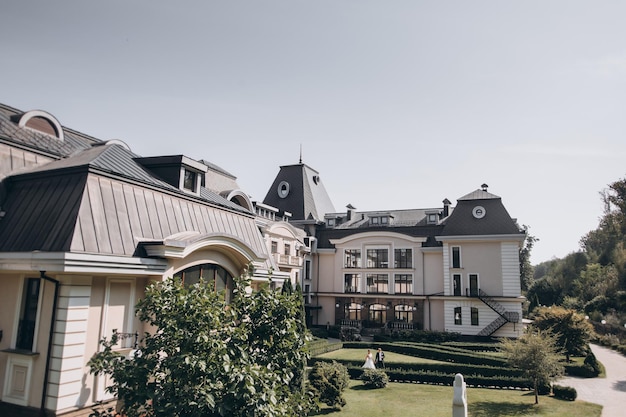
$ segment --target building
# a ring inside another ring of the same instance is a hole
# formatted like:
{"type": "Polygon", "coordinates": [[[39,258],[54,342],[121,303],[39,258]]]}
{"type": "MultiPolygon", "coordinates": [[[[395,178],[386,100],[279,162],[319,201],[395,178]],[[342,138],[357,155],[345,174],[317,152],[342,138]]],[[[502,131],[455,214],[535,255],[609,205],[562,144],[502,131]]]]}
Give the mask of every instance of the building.
{"type": "Polygon", "coordinates": [[[99,348],[99,339],[110,336],[114,329],[128,336],[118,344],[119,353],[129,352],[144,327],[134,316],[134,306],[149,283],[177,276],[192,284],[202,277],[213,282],[228,296],[233,277],[241,274],[251,262],[254,267],[253,288],[271,282],[278,285],[295,275],[302,262],[296,259],[304,234],[282,224],[282,218],[267,221],[254,213],[259,209],[237,185],[235,177],[216,165],[181,155],[145,157],[134,154],[124,142],[117,140],[103,141],[65,127],[52,115],[44,111],[23,111],[0,104],[0,401],[59,415],[88,407],[98,401],[110,398],[104,391],[105,378],[90,376],[87,362],[99,348]],[[271,254],[259,225],[264,225],[283,253],[290,255],[284,260],[271,254]]]}
{"type": "Polygon", "coordinates": [[[308,231],[312,257],[304,260],[303,281],[307,299],[306,307],[309,322],[314,325],[339,325],[388,331],[414,329],[456,332],[466,335],[516,337],[520,335],[523,297],[521,293],[519,252],[526,234],[508,213],[499,197],[488,192],[486,185],[458,199],[456,207],[446,198],[441,207],[410,210],[393,210],[360,212],[350,204],[345,212],[327,211],[332,205],[317,172],[301,162],[282,167],[264,201],[283,211],[294,213],[292,223],[303,227],[308,231]]]}

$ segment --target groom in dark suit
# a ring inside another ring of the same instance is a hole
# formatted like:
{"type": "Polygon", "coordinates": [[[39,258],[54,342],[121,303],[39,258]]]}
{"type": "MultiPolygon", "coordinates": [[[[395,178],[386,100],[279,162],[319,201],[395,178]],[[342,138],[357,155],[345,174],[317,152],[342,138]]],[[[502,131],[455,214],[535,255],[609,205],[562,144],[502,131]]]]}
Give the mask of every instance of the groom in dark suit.
{"type": "Polygon", "coordinates": [[[375,356],[375,364],[377,368],[385,368],[384,361],[385,354],[384,353],[381,348],[378,348],[377,352],[375,356]]]}

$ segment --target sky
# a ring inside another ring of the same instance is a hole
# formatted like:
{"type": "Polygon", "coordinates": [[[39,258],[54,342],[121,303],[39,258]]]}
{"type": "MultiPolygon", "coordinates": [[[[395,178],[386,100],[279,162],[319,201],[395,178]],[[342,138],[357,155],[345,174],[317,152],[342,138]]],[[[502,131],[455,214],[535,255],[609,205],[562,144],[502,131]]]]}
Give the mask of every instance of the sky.
{"type": "Polygon", "coordinates": [[[350,203],[359,210],[384,210],[441,207],[445,198],[453,202],[487,183],[491,193],[500,196],[509,213],[537,239],[531,260],[535,264],[579,250],[580,238],[597,227],[604,208],[599,193],[626,173],[626,1],[531,0],[523,1],[267,0],[189,1],[135,0],[84,1],[2,0],[0,7],[0,102],[22,110],[46,110],[65,126],[104,140],[121,139],[142,156],[183,154],[191,158],[208,160],[236,176],[239,186],[255,201],[262,201],[281,166],[303,162],[317,171],[338,212],[350,203]]]}

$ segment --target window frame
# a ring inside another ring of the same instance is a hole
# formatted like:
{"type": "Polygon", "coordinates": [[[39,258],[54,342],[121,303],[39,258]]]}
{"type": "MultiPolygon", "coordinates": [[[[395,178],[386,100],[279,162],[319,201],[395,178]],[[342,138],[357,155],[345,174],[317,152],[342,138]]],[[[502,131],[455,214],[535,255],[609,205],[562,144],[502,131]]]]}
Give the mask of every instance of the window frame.
{"type": "Polygon", "coordinates": [[[344,249],[344,268],[348,269],[361,268],[362,266],[362,252],[360,248],[353,248],[349,249],[344,249]]]}
{"type": "Polygon", "coordinates": [[[454,314],[453,316],[455,325],[462,325],[462,307],[455,307],[454,310],[454,314]]]}
{"type": "Polygon", "coordinates": [[[413,253],[412,248],[394,248],[394,269],[409,269],[413,268],[413,253]]]}
{"type": "Polygon", "coordinates": [[[344,276],[344,293],[360,293],[359,287],[361,275],[360,273],[345,273],[344,276]],[[348,278],[350,278],[350,284],[348,284],[348,278]]]}
{"type": "Polygon", "coordinates": [[[452,246],[451,249],[451,267],[454,269],[458,269],[462,268],[462,260],[461,247],[459,246],[452,246]]]}
{"type": "Polygon", "coordinates": [[[389,294],[389,274],[385,274],[371,273],[372,274],[367,274],[366,278],[367,282],[367,293],[376,294],[389,294]],[[386,288],[386,292],[381,290],[386,288]],[[371,279],[372,284],[369,283],[371,279]]]}
{"type": "Polygon", "coordinates": [[[370,247],[366,249],[366,269],[389,269],[389,247],[370,247]]]}
{"type": "Polygon", "coordinates": [[[394,274],[394,294],[413,294],[413,274],[394,274]],[[404,287],[405,291],[401,291],[404,287]]]}
{"type": "Polygon", "coordinates": [[[471,307],[471,325],[474,326],[479,326],[479,309],[476,307],[471,307]]]}
{"type": "Polygon", "coordinates": [[[42,301],[44,292],[42,287],[44,286],[42,278],[26,277],[21,281],[21,299],[18,305],[19,310],[16,316],[16,321],[15,328],[17,329],[13,343],[14,349],[30,352],[36,352],[41,314],[42,301]],[[27,308],[34,312],[34,321],[32,324],[32,330],[28,329],[29,336],[27,338],[30,343],[30,347],[23,345],[24,342],[22,341],[24,329],[25,316],[27,312],[27,308]],[[30,284],[37,282],[37,289],[36,300],[28,295],[30,284]],[[32,304],[35,300],[34,311],[32,304]]]}

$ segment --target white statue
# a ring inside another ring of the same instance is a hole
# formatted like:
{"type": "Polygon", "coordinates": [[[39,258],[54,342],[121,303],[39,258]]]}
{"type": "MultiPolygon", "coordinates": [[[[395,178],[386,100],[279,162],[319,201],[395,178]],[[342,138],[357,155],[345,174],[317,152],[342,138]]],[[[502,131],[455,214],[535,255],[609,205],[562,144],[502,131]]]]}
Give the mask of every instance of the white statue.
{"type": "Polygon", "coordinates": [[[467,401],[466,384],[461,374],[456,374],[455,377],[454,383],[453,412],[452,417],[468,417],[467,406],[467,401]]]}

